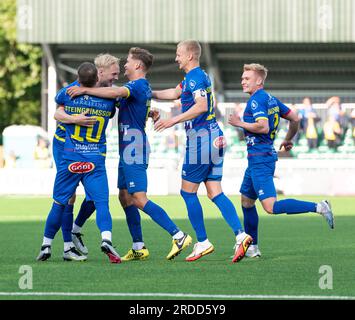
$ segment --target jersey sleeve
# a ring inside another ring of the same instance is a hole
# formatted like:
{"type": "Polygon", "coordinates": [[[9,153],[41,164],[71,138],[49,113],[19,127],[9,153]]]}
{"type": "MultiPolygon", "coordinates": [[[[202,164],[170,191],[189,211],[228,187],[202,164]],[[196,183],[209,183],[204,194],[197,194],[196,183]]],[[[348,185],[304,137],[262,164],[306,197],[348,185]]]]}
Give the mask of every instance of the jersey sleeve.
{"type": "Polygon", "coordinates": [[[139,93],[139,84],[135,81],[131,81],[127,83],[122,87],[125,87],[128,91],[128,97],[127,95],[126,99],[136,97],[139,93]]]}
{"type": "Polygon", "coordinates": [[[195,79],[190,79],[188,82],[189,89],[190,89],[194,99],[196,102],[196,99],[200,97],[207,98],[207,85],[203,79],[201,78],[197,78],[195,79]]]}
{"type": "Polygon", "coordinates": [[[57,95],[55,97],[55,102],[59,105],[63,105],[65,104],[66,96],[66,88],[62,88],[62,89],[58,91],[57,95]]]}
{"type": "Polygon", "coordinates": [[[280,113],[281,117],[287,116],[291,111],[291,109],[289,108],[279,100],[277,98],[277,102],[280,109],[280,113]]]}
{"type": "Polygon", "coordinates": [[[259,99],[261,100],[253,99],[255,100],[252,100],[250,105],[251,107],[251,112],[253,117],[256,122],[261,119],[268,120],[268,109],[267,102],[263,100],[259,99]]]}

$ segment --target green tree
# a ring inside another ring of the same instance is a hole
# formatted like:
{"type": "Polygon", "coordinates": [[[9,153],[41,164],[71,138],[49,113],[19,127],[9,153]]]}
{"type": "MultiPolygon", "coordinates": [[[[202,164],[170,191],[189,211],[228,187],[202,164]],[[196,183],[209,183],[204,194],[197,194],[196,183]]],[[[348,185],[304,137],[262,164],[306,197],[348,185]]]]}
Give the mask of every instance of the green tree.
{"type": "Polygon", "coordinates": [[[40,46],[18,43],[16,39],[16,1],[10,0],[1,0],[0,3],[0,135],[6,126],[13,124],[28,124],[39,125],[41,116],[41,61],[42,51],[40,46]]]}

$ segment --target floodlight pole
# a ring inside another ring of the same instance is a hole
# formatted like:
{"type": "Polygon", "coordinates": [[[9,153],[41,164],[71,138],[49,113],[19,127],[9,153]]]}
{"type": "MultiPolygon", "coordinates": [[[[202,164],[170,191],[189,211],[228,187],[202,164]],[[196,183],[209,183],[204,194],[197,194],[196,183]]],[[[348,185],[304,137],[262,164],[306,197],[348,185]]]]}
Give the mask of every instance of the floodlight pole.
{"type": "Polygon", "coordinates": [[[56,108],[55,98],[57,91],[57,74],[56,67],[52,52],[50,46],[47,44],[42,44],[43,53],[44,53],[45,62],[46,63],[42,62],[42,66],[44,63],[46,67],[46,72],[45,79],[42,78],[42,80],[46,80],[46,88],[43,88],[43,83],[42,85],[42,98],[42,102],[47,101],[45,111],[42,105],[42,113],[44,110],[47,115],[47,120],[45,124],[44,121],[45,116],[42,114],[42,124],[43,128],[47,131],[49,138],[53,137],[56,129],[56,122],[54,119],[54,115],[56,108]],[[45,93],[47,98],[45,100],[43,96],[45,93]]]}

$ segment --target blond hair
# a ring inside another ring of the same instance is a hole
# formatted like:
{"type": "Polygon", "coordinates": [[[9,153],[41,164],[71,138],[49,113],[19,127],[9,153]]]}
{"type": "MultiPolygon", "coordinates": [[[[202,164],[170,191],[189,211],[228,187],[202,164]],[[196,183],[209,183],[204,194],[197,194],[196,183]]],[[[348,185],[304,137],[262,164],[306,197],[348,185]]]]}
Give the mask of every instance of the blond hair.
{"type": "Polygon", "coordinates": [[[100,54],[95,58],[94,62],[96,67],[105,69],[109,67],[114,64],[120,65],[119,64],[120,60],[116,57],[113,56],[109,54],[100,54]]]}
{"type": "Polygon", "coordinates": [[[201,46],[199,42],[195,40],[185,40],[180,42],[179,42],[177,46],[180,47],[180,46],[184,46],[189,53],[190,51],[193,55],[195,60],[199,60],[202,52],[201,46]]]}
{"type": "Polygon", "coordinates": [[[260,64],[253,63],[251,64],[244,64],[243,70],[246,71],[253,71],[257,73],[261,78],[262,76],[263,82],[264,82],[267,76],[268,70],[266,67],[260,64]]]}

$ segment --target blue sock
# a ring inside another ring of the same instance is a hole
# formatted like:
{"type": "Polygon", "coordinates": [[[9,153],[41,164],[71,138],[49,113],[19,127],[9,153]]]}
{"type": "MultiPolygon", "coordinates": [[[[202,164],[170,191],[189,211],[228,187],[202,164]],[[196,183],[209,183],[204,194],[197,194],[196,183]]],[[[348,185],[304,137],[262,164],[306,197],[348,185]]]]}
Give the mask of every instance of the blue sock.
{"type": "Polygon", "coordinates": [[[75,223],[77,226],[82,227],[86,221],[92,215],[96,208],[95,207],[95,203],[92,201],[88,201],[85,199],[84,199],[81,205],[77,218],[76,217],[75,223]]]}
{"type": "Polygon", "coordinates": [[[61,229],[62,227],[62,233],[64,242],[71,242],[72,240],[71,232],[73,223],[73,205],[67,204],[69,205],[66,205],[63,213],[62,224],[61,229]]]}
{"type": "Polygon", "coordinates": [[[257,245],[258,241],[258,224],[259,220],[257,211],[255,205],[253,207],[249,208],[242,207],[244,218],[244,224],[245,232],[250,235],[253,239],[253,240],[252,244],[257,245]]]}
{"type": "Polygon", "coordinates": [[[313,202],[302,201],[293,199],[283,199],[285,200],[280,200],[275,202],[273,208],[273,213],[276,214],[283,214],[281,213],[294,214],[310,212],[316,212],[316,208],[317,204],[313,202]]]}
{"type": "Polygon", "coordinates": [[[112,231],[112,218],[110,213],[109,208],[108,202],[96,202],[95,204],[97,213],[96,214],[96,222],[100,232],[108,231],[112,231]]]}
{"type": "Polygon", "coordinates": [[[143,242],[143,239],[141,225],[141,218],[138,209],[133,205],[132,205],[125,208],[124,209],[126,215],[126,219],[129,230],[132,237],[133,242],[143,242]]]}
{"type": "Polygon", "coordinates": [[[230,199],[226,197],[224,193],[223,192],[213,198],[212,201],[214,202],[221,212],[224,218],[228,224],[232,229],[235,235],[236,235],[241,232],[243,232],[243,228],[241,224],[235,208],[233,204],[230,199]]]}
{"type": "Polygon", "coordinates": [[[62,218],[65,207],[66,206],[58,204],[54,202],[53,203],[52,207],[48,215],[46,222],[44,236],[47,238],[53,239],[60,228],[62,223],[62,218]]]}
{"type": "Polygon", "coordinates": [[[202,206],[201,205],[198,198],[197,193],[191,193],[181,190],[180,193],[184,200],[187,208],[189,220],[190,220],[191,224],[194,229],[198,241],[201,242],[207,239],[207,235],[204,223],[202,206]]]}
{"type": "Polygon", "coordinates": [[[143,211],[151,217],[153,221],[154,221],[171,235],[173,236],[175,234],[180,231],[179,229],[169,217],[165,211],[160,206],[149,200],[148,200],[143,209],[143,211]]]}

